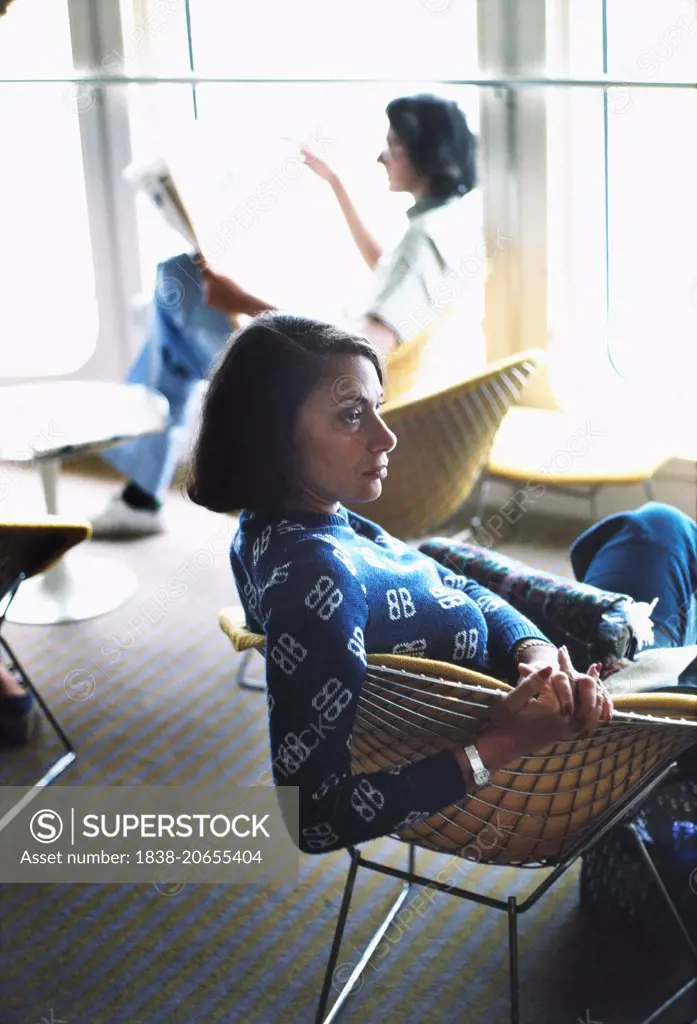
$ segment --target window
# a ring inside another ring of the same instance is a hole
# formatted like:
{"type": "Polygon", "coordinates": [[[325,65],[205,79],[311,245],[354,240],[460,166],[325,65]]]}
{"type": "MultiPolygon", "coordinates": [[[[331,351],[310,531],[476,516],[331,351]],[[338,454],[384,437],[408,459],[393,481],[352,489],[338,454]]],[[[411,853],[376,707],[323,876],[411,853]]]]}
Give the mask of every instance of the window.
{"type": "MultiPolygon", "coordinates": [[[[561,405],[569,405],[581,392],[633,400],[650,395],[652,417],[665,414],[697,372],[697,194],[697,160],[689,127],[697,115],[697,98],[691,89],[622,85],[606,90],[580,87],[554,91],[549,103],[549,286],[553,389],[561,405]]],[[[606,64],[609,77],[654,82],[690,82],[697,66],[697,11],[693,0],[606,0],[606,64]]],[[[600,0],[569,0],[563,4],[567,18],[552,38],[551,67],[579,77],[597,78],[603,75],[603,5],[600,0]]],[[[550,0],[558,16],[561,0],[550,0]]]]}
{"type": "MultiPolygon", "coordinates": [[[[0,85],[0,130],[5,158],[0,162],[0,220],[3,236],[0,264],[3,297],[0,306],[0,374],[4,377],[68,374],[82,366],[94,351],[99,328],[80,129],[80,95],[67,84],[15,83],[0,85]]],[[[57,76],[73,74],[68,0],[22,0],[11,8],[0,26],[0,66],[7,78],[40,74],[57,76]]]]}

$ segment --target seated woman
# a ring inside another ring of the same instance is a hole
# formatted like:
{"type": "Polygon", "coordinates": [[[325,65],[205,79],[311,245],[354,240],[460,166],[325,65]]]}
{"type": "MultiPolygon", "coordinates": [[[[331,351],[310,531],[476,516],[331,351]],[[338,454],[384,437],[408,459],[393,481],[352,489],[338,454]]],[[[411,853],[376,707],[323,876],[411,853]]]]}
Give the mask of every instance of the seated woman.
{"type": "Polygon", "coordinates": [[[586,674],[575,671],[565,650],[557,651],[533,623],[474,581],[453,573],[343,506],[378,498],[396,440],[379,415],[384,367],[370,342],[329,325],[288,315],[264,314],[238,333],[211,380],[193,460],[189,496],[215,512],[243,509],[231,552],[232,567],[250,628],[266,634],[269,725],[275,784],[300,787],[300,847],[305,852],[329,851],[397,831],[408,821],[431,814],[464,797],[473,788],[473,771],[492,771],[547,744],[591,731],[611,714],[612,704],[599,682],[597,665],[586,674]],[[415,653],[509,678],[519,686],[500,700],[492,721],[466,751],[456,746],[402,768],[353,776],[350,771],[350,746],[357,704],[369,652],[415,653]]]}
{"type": "MultiPolygon", "coordinates": [[[[302,153],[308,167],[332,189],[360,255],[373,272],[372,292],[359,304],[353,299],[355,331],[369,338],[384,355],[418,335],[466,291],[467,318],[477,333],[483,316],[483,283],[473,283],[471,266],[480,244],[479,219],[476,201],[465,198],[476,186],[476,140],[456,103],[434,95],[397,97],[386,108],[389,125],[385,148],[377,159],[385,168],[390,191],[411,193],[415,204],[407,211],[408,227],[394,251],[384,251],[362,221],[338,175],[326,163],[306,150],[302,153]]],[[[202,266],[196,257],[185,253],[159,265],[148,337],[128,376],[129,382],[145,384],[164,394],[170,403],[170,426],[168,431],[111,448],[103,457],[128,480],[124,488],[92,521],[94,536],[133,536],[162,532],[161,503],[173,477],[182,448],[189,400],[197,383],[204,379],[231,335],[230,314],[254,316],[276,308],[273,303],[245,291],[239,284],[202,266]]],[[[470,345],[476,362],[479,347],[477,337],[467,338],[463,330],[463,346],[470,345]]]]}
{"type": "MultiPolygon", "coordinates": [[[[564,648],[557,650],[532,622],[480,584],[455,574],[343,506],[373,501],[380,495],[396,439],[379,415],[384,376],[380,357],[370,342],[332,326],[289,315],[263,314],[238,333],[211,379],[192,462],[189,494],[193,501],[220,513],[243,509],[231,552],[232,567],[249,627],[266,635],[269,727],[275,784],[300,787],[300,846],[306,853],[331,850],[397,831],[409,820],[435,812],[464,797],[473,788],[473,767],[495,770],[550,743],[585,734],[611,715],[612,704],[599,681],[597,664],[583,674],[574,668],[564,648]],[[354,776],[350,771],[351,736],[368,653],[407,653],[447,661],[507,679],[517,687],[499,701],[491,722],[467,751],[453,747],[401,769],[354,776]]],[[[579,537],[571,551],[575,575],[589,583],[647,602],[657,596],[655,646],[696,643],[697,524],[675,508],[652,502],[637,510],[606,518],[579,537]]]]}

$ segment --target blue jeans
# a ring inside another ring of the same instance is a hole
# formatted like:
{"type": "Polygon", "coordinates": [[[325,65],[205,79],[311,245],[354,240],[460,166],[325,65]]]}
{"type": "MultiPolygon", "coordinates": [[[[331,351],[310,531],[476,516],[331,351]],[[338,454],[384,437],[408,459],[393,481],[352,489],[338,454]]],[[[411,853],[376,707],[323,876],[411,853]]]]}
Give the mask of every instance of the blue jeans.
{"type": "Polygon", "coordinates": [[[170,425],[165,433],[148,436],[113,447],[102,456],[106,461],[149,494],[161,500],[170,484],[187,440],[186,432],[190,402],[197,384],[206,378],[216,358],[226,344],[231,334],[231,321],[227,316],[210,308],[204,300],[199,270],[190,254],[183,254],[159,263],[153,302],[150,309],[147,340],[126,377],[129,382],[142,383],[161,393],[168,399],[170,408],[170,425]]]}
{"type": "MultiPolygon", "coordinates": [[[[600,588],[629,595],[636,600],[650,602],[658,596],[658,602],[652,614],[654,625],[654,647],[685,646],[697,643],[697,523],[671,505],[651,501],[637,510],[607,517],[580,535],[571,547],[571,563],[577,579],[600,588]]],[[[697,686],[697,663],[693,662],[678,679],[681,685],[697,686]]]]}

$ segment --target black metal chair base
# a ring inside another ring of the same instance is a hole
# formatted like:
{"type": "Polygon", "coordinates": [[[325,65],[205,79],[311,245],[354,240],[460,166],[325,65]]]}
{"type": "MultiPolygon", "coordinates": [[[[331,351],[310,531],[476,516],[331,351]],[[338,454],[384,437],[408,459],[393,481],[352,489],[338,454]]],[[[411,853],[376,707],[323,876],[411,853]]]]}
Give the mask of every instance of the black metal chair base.
{"type": "MultiPolygon", "coordinates": [[[[34,783],[31,791],[26,794],[24,799],[17,804],[0,819],[0,832],[42,788],[48,786],[66,770],[77,758],[77,753],[69,738],[23,667],[7,640],[0,633],[0,654],[4,654],[13,668],[20,676],[23,686],[32,694],[35,701],[61,743],[63,751],[38,780],[34,783]]],[[[21,581],[19,579],[10,594],[3,597],[6,603],[0,618],[0,629],[1,629],[8,609],[21,581]]]]}
{"type": "MultiPolygon", "coordinates": [[[[509,951],[510,1024],[520,1024],[519,968],[517,918],[535,904],[538,900],[572,865],[577,859],[603,837],[613,827],[622,824],[630,830],[641,850],[641,855],[691,952],[697,959],[697,949],[639,834],[625,819],[636,814],[638,808],[656,787],[664,783],[676,768],[674,763],[650,774],[640,794],[618,804],[611,815],[600,820],[592,835],[574,846],[537,887],[520,903],[514,895],[502,900],[440,882],[415,873],[415,846],[408,843],[408,862],[406,872],[365,858],[356,847],[349,847],[350,864],[314,1024],[334,1024],[341,1011],[413,886],[422,886],[506,912],[508,917],[509,951]],[[326,1016],[327,1007],[334,984],[337,962],[359,866],[402,880],[405,883],[386,916],[374,934],[361,957],[326,1016]]],[[[697,978],[685,985],[640,1024],[653,1024],[697,983],[697,978]]]]}

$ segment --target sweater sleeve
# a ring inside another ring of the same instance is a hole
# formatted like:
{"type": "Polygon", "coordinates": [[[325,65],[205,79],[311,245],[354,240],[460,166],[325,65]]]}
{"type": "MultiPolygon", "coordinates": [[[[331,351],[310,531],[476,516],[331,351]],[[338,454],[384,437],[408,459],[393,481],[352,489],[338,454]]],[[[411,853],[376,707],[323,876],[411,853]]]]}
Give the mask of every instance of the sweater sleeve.
{"type": "Polygon", "coordinates": [[[436,562],[442,582],[461,590],[477,604],[486,620],[488,632],[488,659],[492,670],[496,675],[508,678],[517,678],[516,665],[512,649],[519,641],[529,638],[537,638],[551,643],[543,632],[528,618],[501,597],[469,577],[455,573],[436,562]]]}
{"type": "Polygon", "coordinates": [[[314,539],[304,539],[283,555],[281,567],[263,566],[267,579],[280,567],[276,585],[264,589],[260,607],[266,623],[267,648],[266,659],[270,735],[274,784],[299,787],[300,849],[308,854],[335,850],[395,832],[440,810],[466,795],[466,783],[453,753],[446,749],[407,766],[356,775],[351,774],[351,747],[359,697],[366,670],[365,632],[369,616],[366,597],[354,567],[341,551],[314,539]]]}

